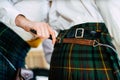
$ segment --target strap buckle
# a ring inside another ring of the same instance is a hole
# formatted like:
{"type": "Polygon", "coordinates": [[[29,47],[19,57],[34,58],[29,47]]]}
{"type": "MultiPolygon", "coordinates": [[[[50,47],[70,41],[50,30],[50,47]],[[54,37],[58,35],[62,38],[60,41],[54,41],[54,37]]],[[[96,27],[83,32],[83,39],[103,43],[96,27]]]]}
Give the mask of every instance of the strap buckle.
{"type": "Polygon", "coordinates": [[[77,28],[75,34],[75,38],[83,38],[84,34],[84,28],[77,28]]]}

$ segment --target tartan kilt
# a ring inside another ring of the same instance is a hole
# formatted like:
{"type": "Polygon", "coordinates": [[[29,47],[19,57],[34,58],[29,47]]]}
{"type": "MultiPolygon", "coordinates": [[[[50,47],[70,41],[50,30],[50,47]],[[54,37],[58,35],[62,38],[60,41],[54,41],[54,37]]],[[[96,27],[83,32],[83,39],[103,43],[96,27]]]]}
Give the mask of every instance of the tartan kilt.
{"type": "MultiPolygon", "coordinates": [[[[111,49],[107,47],[101,46],[94,47],[92,46],[81,45],[69,43],[69,44],[64,43],[60,42],[62,43],[56,43],[54,49],[53,54],[51,60],[50,69],[49,80],[120,80],[120,67],[118,62],[117,54],[111,49]]],[[[93,38],[90,36],[85,37],[85,38],[90,39],[94,39],[100,42],[100,43],[107,44],[113,47],[112,43],[111,42],[111,38],[108,33],[107,29],[104,23],[83,23],[85,24],[76,25],[72,27],[69,31],[67,30],[60,31],[59,35],[64,35],[64,38],[67,34],[68,36],[68,32],[66,35],[63,34],[67,31],[69,32],[70,31],[72,32],[73,29],[77,27],[78,28],[87,28],[91,30],[96,30],[98,29],[107,34],[104,35],[104,34],[99,38],[93,38]],[[97,27],[98,26],[100,27],[97,27]]]]}
{"type": "Polygon", "coordinates": [[[30,46],[20,37],[13,31],[7,27],[7,26],[0,22],[0,53],[3,54],[1,55],[0,56],[0,80],[14,80],[16,74],[16,70],[13,69],[3,56],[1,56],[3,55],[11,62],[17,70],[17,68],[20,68],[25,66],[25,59],[26,55],[30,48],[30,46]]]}

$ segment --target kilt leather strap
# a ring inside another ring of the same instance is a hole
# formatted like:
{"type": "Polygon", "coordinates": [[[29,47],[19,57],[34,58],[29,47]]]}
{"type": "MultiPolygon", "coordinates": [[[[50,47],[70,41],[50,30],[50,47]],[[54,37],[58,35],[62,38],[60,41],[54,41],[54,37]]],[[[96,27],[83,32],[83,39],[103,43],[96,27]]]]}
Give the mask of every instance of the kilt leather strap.
{"type": "Polygon", "coordinates": [[[84,45],[93,46],[95,44],[95,40],[82,39],[74,38],[64,38],[62,41],[62,43],[70,43],[75,44],[84,45]]]}

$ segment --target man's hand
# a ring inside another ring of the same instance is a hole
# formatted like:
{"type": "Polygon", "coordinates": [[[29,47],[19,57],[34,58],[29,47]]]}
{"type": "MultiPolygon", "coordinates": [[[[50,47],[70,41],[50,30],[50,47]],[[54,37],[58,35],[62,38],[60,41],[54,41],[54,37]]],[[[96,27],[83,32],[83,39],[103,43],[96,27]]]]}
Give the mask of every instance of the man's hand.
{"type": "Polygon", "coordinates": [[[56,39],[54,30],[46,23],[44,22],[34,22],[27,19],[23,16],[22,15],[18,15],[16,18],[15,22],[17,26],[18,26],[24,29],[25,31],[30,32],[32,31],[30,31],[31,29],[36,31],[36,34],[32,33],[35,37],[38,37],[42,39],[42,40],[46,39],[50,37],[51,34],[52,38],[52,43],[55,44],[56,39]]]}

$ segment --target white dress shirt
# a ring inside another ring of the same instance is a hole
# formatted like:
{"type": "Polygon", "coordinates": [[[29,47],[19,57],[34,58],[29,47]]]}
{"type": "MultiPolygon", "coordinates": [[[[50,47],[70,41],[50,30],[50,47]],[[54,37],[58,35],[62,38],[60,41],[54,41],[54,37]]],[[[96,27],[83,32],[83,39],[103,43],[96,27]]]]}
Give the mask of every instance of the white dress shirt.
{"type": "Polygon", "coordinates": [[[110,34],[113,38],[113,42],[118,52],[119,58],[120,60],[120,3],[119,5],[120,1],[120,0],[96,0],[96,3],[100,11],[100,13],[101,13],[107,27],[110,33],[110,34]]]}
{"type": "Polygon", "coordinates": [[[106,26],[107,24],[108,31],[109,31],[111,36],[114,38],[113,43],[114,43],[117,50],[119,54],[119,59],[120,57],[120,43],[119,45],[120,39],[120,17],[119,19],[120,15],[120,4],[119,6],[120,0],[65,0],[67,1],[63,0],[53,0],[52,7],[50,10],[50,15],[49,13],[50,19],[49,17],[50,24],[53,28],[59,31],[60,30],[68,29],[72,26],[78,24],[80,24],[88,22],[105,22],[106,26]]]}
{"type": "Polygon", "coordinates": [[[72,26],[78,24],[89,22],[103,22],[103,20],[101,16],[98,11],[97,7],[94,1],[95,0],[53,0],[52,7],[51,5],[50,15],[49,13],[50,19],[49,17],[50,24],[54,29],[59,30],[69,29],[72,26]]]}
{"type": "Polygon", "coordinates": [[[15,23],[15,19],[17,15],[22,14],[27,18],[33,21],[40,21],[38,22],[44,21],[44,23],[47,19],[47,15],[49,10],[49,1],[47,0],[0,0],[0,22],[1,20],[3,22],[7,25],[13,30],[21,37],[25,40],[29,40],[33,38],[32,34],[28,32],[27,32],[21,28],[20,27],[16,27],[15,23]]]}

